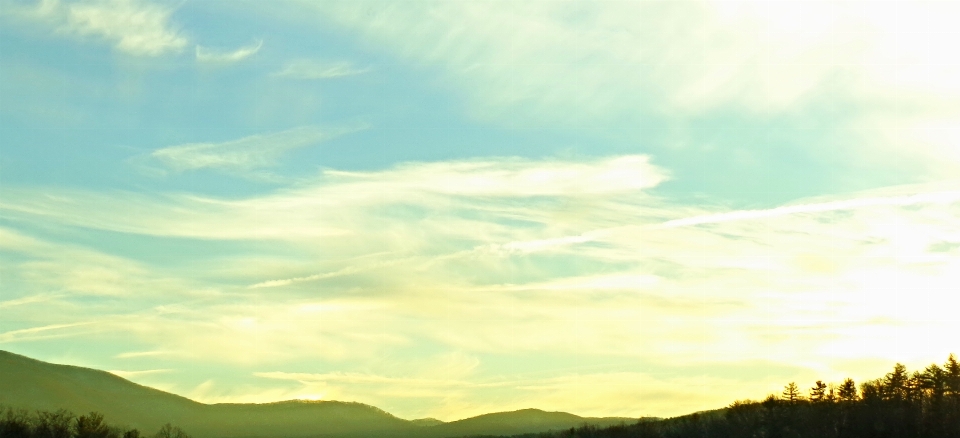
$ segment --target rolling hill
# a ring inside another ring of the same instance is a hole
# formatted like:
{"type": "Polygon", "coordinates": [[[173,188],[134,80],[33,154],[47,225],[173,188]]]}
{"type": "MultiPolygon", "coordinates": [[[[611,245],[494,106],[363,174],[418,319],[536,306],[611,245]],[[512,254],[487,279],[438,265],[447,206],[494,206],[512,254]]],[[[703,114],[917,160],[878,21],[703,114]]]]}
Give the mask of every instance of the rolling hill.
{"type": "Polygon", "coordinates": [[[567,413],[527,409],[511,412],[493,413],[446,423],[434,419],[408,420],[400,419],[375,407],[358,403],[331,401],[289,401],[260,404],[204,404],[173,394],[136,384],[108,372],[80,367],[47,363],[0,350],[0,404],[20,408],[50,410],[63,408],[76,413],[101,412],[111,424],[122,425],[151,433],[167,422],[182,428],[196,438],[239,438],[274,437],[354,438],[365,437],[403,438],[410,437],[437,438],[477,435],[506,435],[564,429],[589,423],[601,426],[637,420],[624,418],[586,418],[567,413]]]}
{"type": "Polygon", "coordinates": [[[563,412],[549,412],[537,409],[525,409],[517,411],[487,414],[442,424],[433,427],[436,437],[455,437],[479,435],[514,435],[533,432],[564,429],[581,426],[586,423],[601,426],[608,426],[623,423],[630,424],[635,423],[637,419],[609,417],[603,418],[586,418],[563,412]]]}

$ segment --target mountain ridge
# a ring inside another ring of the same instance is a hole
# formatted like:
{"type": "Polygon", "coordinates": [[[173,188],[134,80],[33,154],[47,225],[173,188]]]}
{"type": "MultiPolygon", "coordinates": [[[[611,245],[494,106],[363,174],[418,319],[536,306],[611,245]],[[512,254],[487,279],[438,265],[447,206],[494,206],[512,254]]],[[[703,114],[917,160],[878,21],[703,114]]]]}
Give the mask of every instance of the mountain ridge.
{"type": "Polygon", "coordinates": [[[0,349],[0,404],[20,408],[49,410],[66,409],[78,414],[94,411],[100,412],[111,422],[151,433],[165,423],[177,425],[196,438],[254,438],[258,437],[323,438],[353,438],[377,436],[387,438],[421,437],[440,438],[475,435],[505,435],[540,432],[568,428],[585,424],[608,425],[638,420],[618,417],[598,418],[582,417],[564,412],[550,412],[531,408],[515,411],[490,413],[449,422],[432,419],[404,420],[377,407],[357,402],[292,400],[263,403],[226,403],[206,404],[178,395],[135,383],[106,371],[70,365],[53,364],[0,349]]]}

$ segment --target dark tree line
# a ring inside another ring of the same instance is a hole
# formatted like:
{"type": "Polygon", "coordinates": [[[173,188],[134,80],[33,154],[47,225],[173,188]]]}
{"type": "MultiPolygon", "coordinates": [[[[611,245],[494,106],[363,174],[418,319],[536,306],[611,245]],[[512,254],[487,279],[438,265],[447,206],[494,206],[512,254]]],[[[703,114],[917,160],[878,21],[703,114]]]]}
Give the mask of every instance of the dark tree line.
{"type": "MultiPolygon", "coordinates": [[[[94,412],[84,415],[76,416],[70,412],[62,409],[55,412],[43,411],[30,411],[23,409],[5,408],[0,405],[0,438],[149,438],[149,435],[142,435],[139,430],[109,425],[105,422],[102,414],[94,412]]],[[[182,430],[167,423],[151,437],[156,438],[191,438],[182,430]]]]}
{"type": "Polygon", "coordinates": [[[904,365],[898,364],[884,377],[857,384],[850,378],[839,384],[827,384],[819,380],[807,389],[801,389],[794,381],[787,385],[779,396],[771,395],[762,401],[737,401],[723,409],[662,420],[646,420],[634,424],[600,428],[590,425],[558,432],[520,435],[514,438],[796,438],[960,438],[960,364],[952,353],[943,366],[934,364],[921,371],[909,372],[904,365]]]}

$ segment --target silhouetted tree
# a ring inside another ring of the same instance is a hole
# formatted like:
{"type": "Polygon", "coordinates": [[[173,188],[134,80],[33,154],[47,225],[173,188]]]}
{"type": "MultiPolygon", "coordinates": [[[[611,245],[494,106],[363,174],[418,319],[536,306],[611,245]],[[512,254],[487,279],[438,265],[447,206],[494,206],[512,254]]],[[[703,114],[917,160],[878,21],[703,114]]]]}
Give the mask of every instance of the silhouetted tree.
{"type": "Polygon", "coordinates": [[[0,426],[0,437],[5,438],[31,438],[32,430],[29,414],[26,410],[21,409],[15,410],[9,407],[4,413],[0,426]]]}
{"type": "Polygon", "coordinates": [[[73,430],[71,423],[74,418],[73,414],[65,410],[61,409],[55,412],[38,411],[33,429],[33,438],[71,438],[73,430]]]}
{"type": "Polygon", "coordinates": [[[898,363],[894,366],[894,370],[886,374],[882,382],[882,397],[886,400],[900,401],[907,398],[907,392],[908,376],[906,367],[902,363],[898,363]]]}
{"type": "MultiPolygon", "coordinates": [[[[7,408],[0,406],[0,438],[142,438],[138,429],[124,430],[116,427],[112,427],[105,422],[102,414],[95,412],[76,417],[68,411],[62,409],[54,412],[36,410],[33,415],[28,410],[7,408]]],[[[156,436],[162,438],[190,438],[182,429],[167,424],[160,429],[156,436]]]]}
{"type": "Polygon", "coordinates": [[[77,417],[75,421],[75,438],[111,438],[111,431],[109,427],[103,420],[103,415],[97,412],[91,412],[91,413],[77,417]]]}
{"type": "Polygon", "coordinates": [[[878,379],[874,379],[861,384],[860,388],[861,400],[868,403],[875,403],[883,399],[883,387],[882,382],[878,379]]]}
{"type": "Polygon", "coordinates": [[[804,402],[795,383],[786,385],[781,397],[771,395],[762,402],[737,401],[721,411],[705,412],[664,420],[643,422],[635,425],[604,429],[593,427],[576,428],[557,433],[528,434],[524,438],[752,438],[960,438],[960,404],[951,405],[954,394],[960,394],[950,386],[951,369],[960,375],[960,368],[952,355],[943,368],[933,364],[922,371],[910,372],[901,364],[879,379],[864,381],[858,394],[856,382],[848,378],[836,386],[819,381],[810,390],[810,402],[804,402]],[[829,395],[835,387],[835,398],[829,395]]]}
{"type": "Polygon", "coordinates": [[[853,379],[847,378],[840,386],[838,390],[838,396],[840,401],[849,402],[855,402],[858,398],[858,394],[856,385],[853,379]]]}
{"type": "Polygon", "coordinates": [[[947,386],[949,394],[955,396],[960,395],[960,364],[952,353],[950,354],[944,367],[947,377],[947,386]]]}
{"type": "Polygon", "coordinates": [[[169,423],[164,424],[153,437],[155,438],[191,438],[183,430],[178,427],[173,426],[169,423]]]}
{"type": "Polygon", "coordinates": [[[827,385],[820,380],[817,380],[814,386],[810,389],[810,393],[809,400],[813,402],[822,402],[827,401],[827,385]]]}
{"type": "Polygon", "coordinates": [[[802,400],[799,388],[795,382],[791,382],[785,386],[782,395],[783,399],[790,402],[794,403],[802,400]]]}
{"type": "Polygon", "coordinates": [[[943,368],[945,375],[945,386],[944,423],[946,426],[946,436],[960,436],[960,365],[954,355],[950,354],[943,368]]]}

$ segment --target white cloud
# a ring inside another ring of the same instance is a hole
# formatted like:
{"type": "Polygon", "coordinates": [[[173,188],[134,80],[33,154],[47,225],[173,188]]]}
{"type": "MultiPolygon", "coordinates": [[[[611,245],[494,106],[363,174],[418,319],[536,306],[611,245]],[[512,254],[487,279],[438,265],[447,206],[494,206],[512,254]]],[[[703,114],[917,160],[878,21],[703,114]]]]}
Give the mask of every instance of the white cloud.
{"type": "Polygon", "coordinates": [[[27,304],[33,304],[52,300],[60,297],[62,295],[56,294],[39,294],[35,295],[31,295],[16,299],[12,299],[3,301],[0,301],[0,309],[4,309],[27,304]]]}
{"type": "Polygon", "coordinates": [[[54,324],[7,331],[0,333],[0,344],[5,343],[21,342],[63,337],[74,336],[79,334],[74,331],[66,331],[62,330],[82,326],[87,326],[94,323],[90,322],[82,322],[84,323],[60,324],[54,324]]]}
{"type": "Polygon", "coordinates": [[[149,370],[138,370],[134,371],[118,370],[108,370],[107,372],[121,377],[126,379],[130,379],[157,374],[168,373],[175,370],[169,369],[151,369],[149,370]]]}
{"type": "MultiPolygon", "coordinates": [[[[22,330],[97,320],[97,333],[70,334],[74,340],[118,333],[139,343],[126,351],[170,352],[148,358],[159,368],[181,368],[176,361],[198,360],[270,374],[244,387],[217,381],[195,392],[206,401],[264,401],[303,396],[368,402],[402,416],[457,418],[501,407],[537,407],[600,415],[616,414],[590,406],[600,400],[619,400],[625,415],[671,415],[724,405],[731,398],[760,398],[791,380],[875,376],[897,360],[914,367],[946,357],[950,333],[959,332],[953,288],[960,280],[957,252],[931,250],[946,242],[960,242],[956,186],[948,183],[886,188],[847,196],[800,200],[789,206],[741,213],[681,204],[648,193],[667,174],[639,155],[585,161],[501,159],[405,164],[376,172],[327,171],[314,181],[266,195],[233,200],[179,195],[160,196],[5,188],[0,211],[9,222],[41,224],[67,234],[75,227],[190,240],[213,254],[174,265],[65,251],[13,231],[0,238],[5,253],[26,254],[32,259],[54,259],[54,264],[18,263],[3,267],[7,287],[18,287],[17,276],[50,277],[53,291],[74,280],[60,273],[110,269],[111,275],[87,279],[88,284],[135,290],[137,298],[120,307],[98,307],[87,313],[48,310],[69,304],[66,298],[16,304],[22,330]],[[788,370],[767,375],[750,371],[703,376],[717,362],[735,370],[760,361],[788,370]],[[555,359],[595,361],[590,369],[552,367],[555,359]],[[543,374],[517,376],[512,360],[522,361],[543,374]],[[288,361],[320,363],[315,370],[287,369],[288,361]],[[738,392],[710,391],[698,398],[704,382],[738,392]],[[452,354],[423,362],[423,350],[452,354]],[[852,357],[880,360],[880,365],[851,364],[852,357]],[[676,370],[677,364],[691,364],[697,371],[676,370]]],[[[12,340],[59,334],[53,329],[4,335],[12,340]]]]}
{"type": "Polygon", "coordinates": [[[195,55],[197,60],[201,62],[222,64],[238,62],[255,54],[260,50],[263,44],[263,40],[259,40],[251,45],[242,47],[232,51],[222,51],[214,50],[197,45],[195,49],[195,55]]]}
{"type": "Polygon", "coordinates": [[[58,0],[42,0],[34,7],[14,7],[13,15],[48,25],[58,32],[67,35],[104,40],[113,45],[118,51],[137,56],[157,56],[170,53],[179,53],[186,45],[189,39],[169,22],[174,9],[144,0],[91,0],[72,2],[66,2],[58,0]]]}
{"type": "Polygon", "coordinates": [[[172,10],[156,4],[133,0],[110,0],[96,3],[80,3],[70,6],[65,30],[82,35],[90,35],[112,41],[118,50],[136,55],[156,56],[166,53],[179,51],[187,44],[187,39],[169,25],[169,20],[172,10]]]}
{"type": "MultiPolygon", "coordinates": [[[[893,172],[912,161],[935,179],[957,173],[960,160],[955,143],[960,103],[960,55],[951,46],[955,31],[949,19],[960,12],[958,2],[818,2],[790,1],[739,1],[461,2],[423,1],[399,5],[385,2],[301,2],[304,8],[318,12],[318,18],[360,38],[367,45],[399,57],[414,65],[431,67],[468,100],[467,109],[479,118],[513,126],[565,126],[649,138],[628,128],[658,117],[677,123],[678,117],[731,114],[780,123],[782,114],[791,117],[788,122],[819,119],[825,111],[840,111],[829,123],[830,134],[843,137],[832,142],[814,141],[804,147],[814,150],[830,147],[822,154],[850,153],[851,160],[873,170],[878,163],[893,172]]],[[[665,141],[683,144],[683,136],[665,141]]]]}
{"type": "Polygon", "coordinates": [[[338,61],[330,62],[306,59],[300,59],[289,62],[281,69],[273,74],[273,76],[295,79],[326,79],[358,75],[368,72],[370,68],[359,68],[355,66],[350,62],[344,61],[338,61]]]}
{"type": "Polygon", "coordinates": [[[917,204],[951,204],[960,202],[960,191],[940,191],[929,193],[917,193],[904,196],[876,197],[867,197],[811,204],[790,205],[764,210],[747,210],[672,220],[661,225],[666,228],[689,226],[733,221],[772,218],[780,216],[795,214],[828,212],[832,211],[857,209],[878,206],[909,206],[917,204]]]}
{"type": "Polygon", "coordinates": [[[237,171],[250,170],[274,165],[279,157],[286,152],[318,143],[356,129],[332,128],[322,128],[311,126],[306,126],[276,133],[250,136],[235,140],[217,143],[192,143],[167,147],[153,151],[151,156],[174,170],[180,171],[213,168],[237,171]]]}
{"type": "Polygon", "coordinates": [[[114,358],[125,359],[147,357],[167,356],[172,354],[172,352],[155,350],[156,351],[144,351],[128,352],[117,354],[114,358]]]}
{"type": "MultiPolygon", "coordinates": [[[[462,90],[484,106],[520,105],[546,112],[556,103],[558,113],[584,106],[576,115],[608,115],[644,104],[641,94],[663,92],[672,109],[698,110],[731,104],[761,111],[787,109],[813,92],[821,91],[836,76],[853,75],[863,94],[924,93],[929,97],[943,96],[943,89],[955,90],[956,55],[948,47],[953,26],[946,17],[954,16],[958,6],[949,2],[924,3],[892,2],[878,6],[860,2],[754,1],[604,2],[547,2],[529,3],[424,1],[400,6],[379,2],[340,2],[324,3],[302,2],[321,11],[324,19],[356,31],[370,43],[416,61],[436,65],[464,86],[462,90]]],[[[646,98],[660,105],[663,100],[646,98]]]]}
{"type": "Polygon", "coordinates": [[[409,163],[385,172],[356,172],[326,171],[327,176],[365,195],[379,193],[385,190],[393,192],[404,191],[418,191],[448,195],[479,196],[551,196],[594,195],[637,191],[653,187],[666,179],[666,172],[650,164],[648,156],[632,155],[579,162],[567,161],[533,161],[516,158],[430,163],[409,163]]]}
{"type": "Polygon", "coordinates": [[[149,266],[124,258],[104,253],[78,245],[56,243],[27,235],[10,228],[0,227],[0,251],[18,257],[7,263],[0,272],[4,272],[7,283],[15,286],[16,292],[24,296],[19,302],[21,307],[27,307],[26,304],[41,303],[63,297],[128,297],[137,290],[148,288],[158,291],[163,290],[169,293],[185,285],[150,272],[149,266]],[[42,300],[30,300],[29,297],[47,297],[42,300]]]}
{"type": "MultiPolygon", "coordinates": [[[[329,237],[355,233],[354,213],[391,205],[430,209],[448,201],[455,212],[475,208],[473,197],[579,197],[636,195],[664,180],[666,172],[651,164],[645,156],[624,156],[583,162],[552,160],[534,161],[514,158],[427,163],[409,163],[378,172],[350,172],[327,170],[312,184],[258,198],[230,200],[178,195],[150,196],[128,193],[101,194],[77,191],[54,196],[29,190],[7,189],[0,208],[19,215],[38,216],[79,226],[150,235],[195,237],[213,239],[294,239],[329,237]],[[123,210],[124,220],[118,220],[117,210],[123,210]]],[[[274,156],[285,149],[318,141],[323,134],[318,130],[310,128],[216,144],[190,144],[161,149],[153,154],[175,169],[193,169],[216,166],[239,169],[268,164],[274,156]]],[[[492,217],[508,217],[512,215],[510,202],[484,213],[482,206],[476,214],[488,214],[492,217]]],[[[364,217],[376,221],[377,215],[364,217]]]]}

